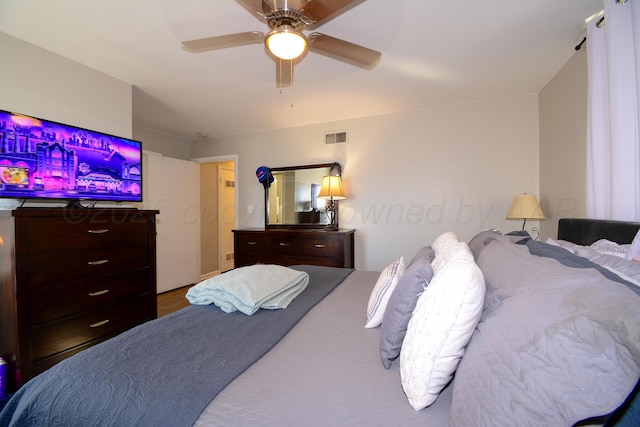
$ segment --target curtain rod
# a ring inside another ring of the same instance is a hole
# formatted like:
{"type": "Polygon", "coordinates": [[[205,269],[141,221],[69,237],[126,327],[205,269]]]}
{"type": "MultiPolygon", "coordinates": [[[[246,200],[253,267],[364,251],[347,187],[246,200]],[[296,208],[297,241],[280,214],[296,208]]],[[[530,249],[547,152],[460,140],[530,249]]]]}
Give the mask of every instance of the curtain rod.
{"type": "MultiPolygon", "coordinates": [[[[603,16],[597,21],[596,25],[599,29],[605,25],[605,17],[603,16]]],[[[581,49],[583,45],[586,41],[586,37],[582,37],[584,38],[573,48],[577,51],[581,49]]],[[[627,3],[628,0],[616,0],[617,5],[618,4],[623,4],[627,3]]]]}

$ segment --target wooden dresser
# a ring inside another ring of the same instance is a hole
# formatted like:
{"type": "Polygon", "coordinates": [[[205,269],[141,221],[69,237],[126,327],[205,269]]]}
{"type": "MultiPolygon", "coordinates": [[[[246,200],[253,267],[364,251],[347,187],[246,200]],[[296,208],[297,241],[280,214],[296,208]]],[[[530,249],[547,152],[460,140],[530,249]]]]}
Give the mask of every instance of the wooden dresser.
{"type": "Polygon", "coordinates": [[[341,229],[333,231],[327,231],[323,229],[241,229],[234,231],[234,248],[235,266],[240,267],[260,263],[285,265],[306,264],[347,268],[354,268],[354,239],[355,229],[341,229]]]}
{"type": "Polygon", "coordinates": [[[21,208],[3,216],[0,231],[3,242],[2,271],[2,353],[15,354],[22,383],[63,359],[139,324],[157,317],[156,294],[156,244],[155,215],[159,212],[130,209],[73,209],[21,208]],[[13,252],[13,256],[7,264],[6,250],[13,252]]]}

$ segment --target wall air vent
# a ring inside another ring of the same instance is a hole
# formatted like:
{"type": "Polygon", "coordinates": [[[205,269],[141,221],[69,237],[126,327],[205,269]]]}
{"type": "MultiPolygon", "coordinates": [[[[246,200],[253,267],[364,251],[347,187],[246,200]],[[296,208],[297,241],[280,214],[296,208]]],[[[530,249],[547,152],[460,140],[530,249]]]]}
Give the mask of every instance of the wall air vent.
{"type": "Polygon", "coordinates": [[[325,133],[325,144],[339,144],[346,143],[347,141],[347,132],[345,131],[337,131],[339,132],[335,132],[325,133]]]}

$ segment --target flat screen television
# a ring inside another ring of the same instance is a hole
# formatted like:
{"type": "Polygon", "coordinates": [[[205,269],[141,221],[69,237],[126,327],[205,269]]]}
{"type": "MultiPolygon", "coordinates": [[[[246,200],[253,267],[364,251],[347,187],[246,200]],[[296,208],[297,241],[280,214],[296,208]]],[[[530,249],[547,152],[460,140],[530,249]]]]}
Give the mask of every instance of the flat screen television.
{"type": "Polygon", "coordinates": [[[80,200],[97,201],[142,202],[142,153],[141,142],[125,138],[16,113],[0,110],[0,198],[67,200],[71,206],[80,200]]]}

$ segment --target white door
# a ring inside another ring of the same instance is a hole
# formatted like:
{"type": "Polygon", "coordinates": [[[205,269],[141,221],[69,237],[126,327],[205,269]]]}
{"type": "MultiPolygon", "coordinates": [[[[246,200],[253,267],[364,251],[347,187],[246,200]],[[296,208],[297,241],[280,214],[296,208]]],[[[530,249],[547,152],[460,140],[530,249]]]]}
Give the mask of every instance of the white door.
{"type": "Polygon", "coordinates": [[[234,268],[234,240],[232,231],[235,226],[235,185],[234,170],[224,167],[219,167],[219,188],[218,192],[219,198],[218,208],[219,216],[219,255],[220,259],[219,264],[219,271],[222,272],[230,270],[234,268]]]}
{"type": "Polygon", "coordinates": [[[198,245],[200,229],[198,220],[199,192],[199,184],[193,185],[184,183],[199,183],[199,163],[166,157],[160,154],[145,151],[143,169],[144,201],[142,206],[146,209],[158,209],[159,213],[156,218],[157,278],[157,292],[160,293],[199,282],[199,262],[198,245]]]}

